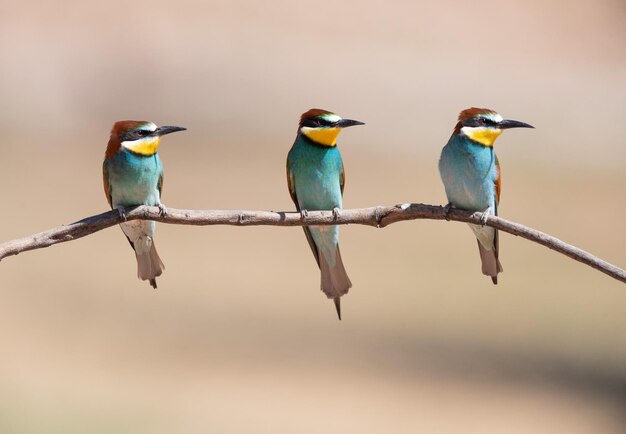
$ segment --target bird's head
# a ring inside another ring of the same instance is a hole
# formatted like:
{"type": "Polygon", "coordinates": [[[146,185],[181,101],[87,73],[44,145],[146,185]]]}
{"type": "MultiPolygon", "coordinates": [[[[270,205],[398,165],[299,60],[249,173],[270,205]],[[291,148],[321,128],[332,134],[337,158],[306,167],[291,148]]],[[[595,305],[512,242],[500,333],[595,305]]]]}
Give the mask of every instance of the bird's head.
{"type": "Polygon", "coordinates": [[[364,123],[356,120],[344,119],[334,113],[320,109],[311,109],[302,114],[299,126],[299,133],[316,143],[321,145],[330,147],[335,146],[337,137],[343,128],[358,125],[364,125],[364,123]]]}
{"type": "Polygon", "coordinates": [[[513,128],[535,128],[527,123],[517,121],[504,119],[501,115],[494,111],[489,109],[473,107],[462,111],[459,116],[458,122],[453,133],[455,135],[463,135],[476,142],[484,146],[492,147],[495,141],[504,129],[513,128]]]}
{"type": "Polygon", "coordinates": [[[107,158],[115,154],[119,149],[124,148],[134,153],[146,156],[152,155],[156,153],[159,145],[161,136],[174,132],[186,130],[186,128],[174,126],[165,126],[159,127],[151,122],[126,120],[117,122],[112,126],[111,134],[106,153],[107,158]]]}

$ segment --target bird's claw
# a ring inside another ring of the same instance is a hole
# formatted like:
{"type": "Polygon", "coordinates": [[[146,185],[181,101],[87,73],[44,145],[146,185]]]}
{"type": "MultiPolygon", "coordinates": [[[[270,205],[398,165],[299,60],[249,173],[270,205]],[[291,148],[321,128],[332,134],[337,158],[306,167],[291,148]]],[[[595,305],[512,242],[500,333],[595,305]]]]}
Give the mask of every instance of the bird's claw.
{"type": "Polygon", "coordinates": [[[303,220],[304,219],[308,217],[308,211],[306,209],[302,209],[301,211],[300,209],[300,214],[303,220]]]}
{"type": "Polygon", "coordinates": [[[450,202],[443,207],[444,217],[446,221],[450,221],[449,214],[452,208],[452,204],[450,202]]]}
{"type": "Polygon", "coordinates": [[[124,221],[127,221],[127,217],[125,212],[125,208],[121,206],[115,208],[118,213],[119,217],[124,221]]]}
{"type": "Polygon", "coordinates": [[[341,212],[340,208],[336,207],[335,206],[332,210],[333,216],[336,222],[337,221],[339,220],[341,216],[341,212]]]}
{"type": "Polygon", "coordinates": [[[161,203],[157,205],[157,206],[159,210],[159,216],[163,217],[167,215],[167,207],[161,203]]]}
{"type": "Polygon", "coordinates": [[[487,223],[487,221],[490,214],[489,211],[489,209],[481,214],[480,219],[481,226],[485,226],[487,223]]]}

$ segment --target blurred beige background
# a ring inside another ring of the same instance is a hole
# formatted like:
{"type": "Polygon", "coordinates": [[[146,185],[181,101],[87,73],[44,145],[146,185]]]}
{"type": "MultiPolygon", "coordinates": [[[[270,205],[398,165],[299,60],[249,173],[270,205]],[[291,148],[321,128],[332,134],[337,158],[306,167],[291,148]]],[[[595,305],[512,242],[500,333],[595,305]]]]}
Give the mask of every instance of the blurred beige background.
{"type": "MultiPolygon", "coordinates": [[[[625,196],[626,6],[622,0],[473,2],[358,1],[314,2],[189,1],[157,2],[4,2],[0,4],[0,189],[3,206],[0,241],[16,238],[107,210],[101,184],[101,163],[111,124],[118,119],[142,119],[189,127],[189,131],[165,138],[159,152],[165,163],[164,203],[172,208],[292,210],[283,166],[301,112],[318,106],[368,123],[339,137],[347,172],[346,208],[405,202],[445,203],[436,161],[461,109],[474,105],[494,108],[506,117],[535,124],[536,130],[508,130],[496,144],[504,172],[501,216],[551,233],[622,267],[626,266],[625,196]]],[[[626,287],[598,272],[537,245],[503,233],[500,252],[505,271],[496,288],[481,273],[476,245],[467,226],[420,220],[378,230],[356,226],[341,228],[343,258],[355,287],[344,300],[344,321],[337,321],[332,305],[319,290],[319,274],[300,228],[158,227],[156,242],[167,268],[156,291],[137,279],[133,254],[119,229],[111,228],[84,239],[6,259],[0,265],[0,432],[5,433],[436,433],[622,433],[626,428],[626,287]]]]}

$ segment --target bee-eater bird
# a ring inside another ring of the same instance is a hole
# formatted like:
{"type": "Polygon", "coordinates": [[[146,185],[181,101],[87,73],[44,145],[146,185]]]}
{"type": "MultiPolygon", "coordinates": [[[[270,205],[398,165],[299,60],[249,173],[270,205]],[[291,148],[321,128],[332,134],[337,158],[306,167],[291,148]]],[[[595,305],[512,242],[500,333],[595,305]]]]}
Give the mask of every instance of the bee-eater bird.
{"type": "MultiPolygon", "coordinates": [[[[332,210],[335,216],[339,216],[339,211],[342,207],[342,201],[345,179],[344,165],[336,141],[337,137],[343,128],[364,124],[363,122],[346,119],[328,111],[319,109],[311,109],[301,116],[296,139],[287,157],[287,176],[289,192],[299,212],[306,216],[307,211],[320,210],[332,210]]],[[[340,297],[348,292],[352,285],[343,265],[338,244],[339,226],[303,226],[304,232],[321,272],[321,290],[334,301],[339,319],[341,320],[340,297]]]]}
{"type": "Polygon", "coordinates": [[[483,274],[491,277],[493,283],[497,285],[497,275],[504,270],[499,260],[499,247],[498,230],[484,225],[489,215],[497,215],[501,188],[501,172],[499,163],[493,148],[494,142],[504,129],[523,127],[524,128],[535,128],[527,123],[505,119],[493,110],[482,108],[470,108],[461,112],[454,130],[448,142],[443,148],[439,162],[439,170],[445,189],[448,200],[447,210],[453,207],[476,212],[483,212],[483,225],[469,224],[477,239],[483,274]]]}
{"type": "MultiPolygon", "coordinates": [[[[175,132],[185,130],[185,128],[174,126],[157,127],[153,122],[127,120],[116,122],[113,126],[103,162],[103,177],[105,194],[111,207],[118,210],[122,216],[124,207],[141,205],[158,206],[162,214],[166,214],[166,208],[161,202],[161,193],[163,182],[163,171],[162,164],[157,152],[161,136],[175,132]]],[[[156,224],[154,221],[133,220],[119,224],[135,252],[138,268],[138,278],[148,281],[153,288],[157,287],[156,278],[162,274],[164,266],[158,255],[153,241],[156,224]]]]}

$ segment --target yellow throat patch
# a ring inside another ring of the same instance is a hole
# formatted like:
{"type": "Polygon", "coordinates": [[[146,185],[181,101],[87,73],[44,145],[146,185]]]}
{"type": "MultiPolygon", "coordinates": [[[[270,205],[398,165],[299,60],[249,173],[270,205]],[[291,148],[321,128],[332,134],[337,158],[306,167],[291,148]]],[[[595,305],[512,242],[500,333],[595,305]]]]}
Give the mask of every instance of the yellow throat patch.
{"type": "Polygon", "coordinates": [[[141,155],[148,156],[154,155],[157,151],[158,147],[160,143],[160,137],[148,137],[139,140],[131,141],[125,141],[121,143],[123,147],[133,152],[141,155]]]}
{"type": "Polygon", "coordinates": [[[494,128],[474,127],[463,127],[461,130],[468,138],[481,144],[488,147],[492,147],[495,141],[499,136],[503,130],[494,128]]]}
{"type": "Polygon", "coordinates": [[[311,140],[317,143],[325,146],[332,147],[336,145],[336,141],[337,137],[341,131],[341,128],[319,128],[302,127],[301,130],[303,134],[311,140]]]}

